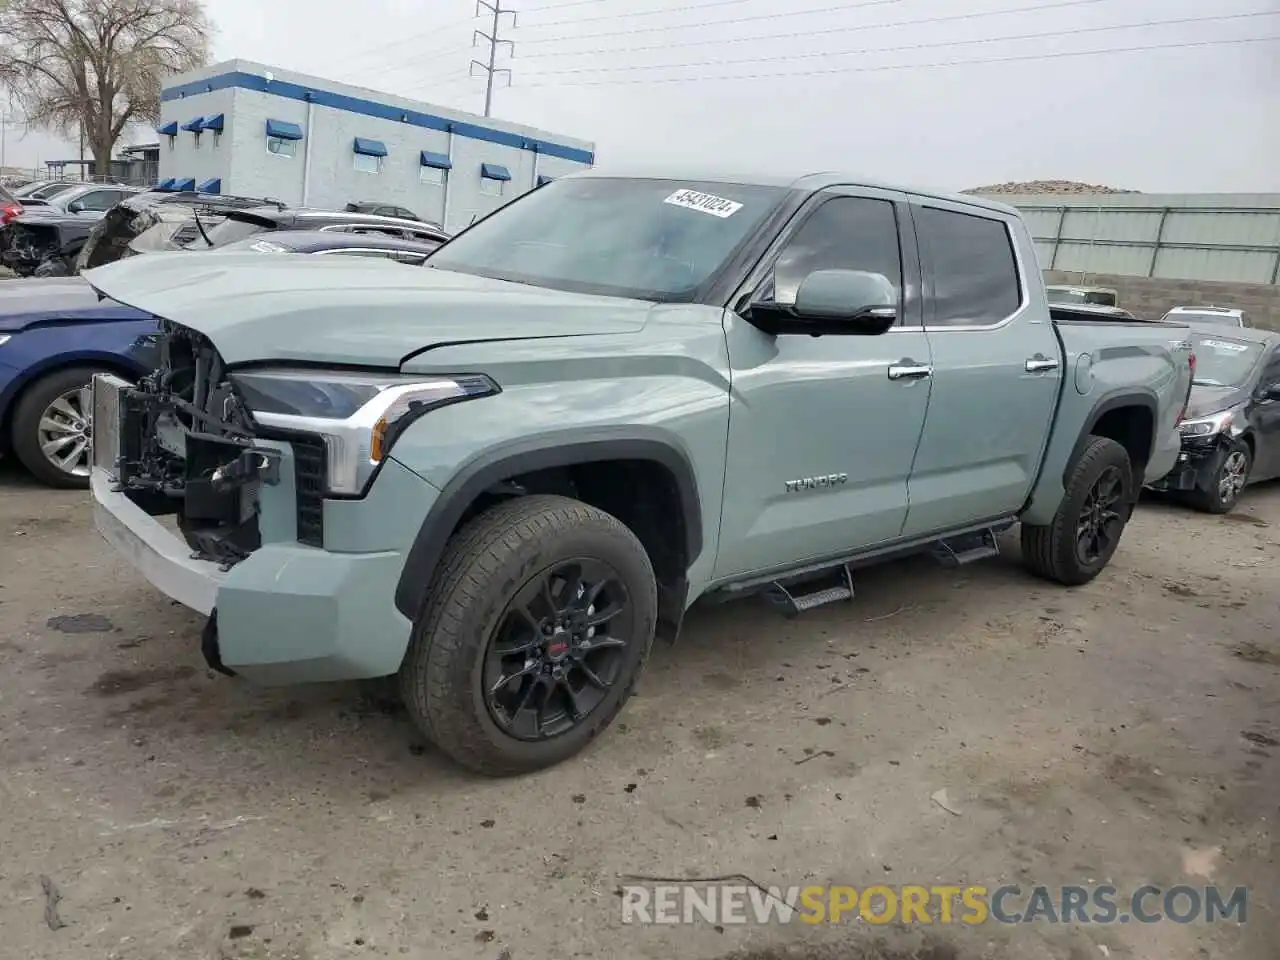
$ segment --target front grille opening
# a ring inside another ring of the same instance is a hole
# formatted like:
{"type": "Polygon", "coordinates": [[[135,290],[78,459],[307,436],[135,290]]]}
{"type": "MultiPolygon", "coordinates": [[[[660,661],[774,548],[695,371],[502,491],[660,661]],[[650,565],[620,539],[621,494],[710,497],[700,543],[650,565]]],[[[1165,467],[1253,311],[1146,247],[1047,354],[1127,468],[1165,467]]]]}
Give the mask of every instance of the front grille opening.
{"type": "Polygon", "coordinates": [[[310,435],[291,435],[289,439],[294,457],[297,536],[299,543],[322,548],[324,539],[323,501],[327,484],[327,449],[323,438],[310,435]]]}

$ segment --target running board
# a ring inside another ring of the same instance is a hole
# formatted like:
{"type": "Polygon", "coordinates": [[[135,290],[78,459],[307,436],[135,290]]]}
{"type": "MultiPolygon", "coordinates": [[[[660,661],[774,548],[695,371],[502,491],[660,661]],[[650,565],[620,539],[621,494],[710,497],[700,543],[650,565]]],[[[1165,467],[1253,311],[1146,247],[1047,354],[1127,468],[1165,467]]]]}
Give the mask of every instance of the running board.
{"type": "Polygon", "coordinates": [[[791,618],[814,608],[835,602],[854,599],[855,594],[852,576],[849,566],[844,564],[825,570],[825,575],[807,576],[802,579],[781,580],[770,583],[764,591],[765,598],[786,617],[791,618]]]}
{"type": "Polygon", "coordinates": [[[999,555],[997,535],[993,529],[982,530],[955,537],[939,540],[932,549],[931,554],[942,566],[956,567],[999,555]]]}

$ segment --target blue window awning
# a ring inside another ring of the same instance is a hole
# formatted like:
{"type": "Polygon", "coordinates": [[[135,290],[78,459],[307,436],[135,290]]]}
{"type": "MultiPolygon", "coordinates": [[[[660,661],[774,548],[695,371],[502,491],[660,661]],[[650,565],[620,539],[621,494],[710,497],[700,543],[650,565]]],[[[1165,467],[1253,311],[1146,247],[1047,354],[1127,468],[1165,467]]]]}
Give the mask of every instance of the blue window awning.
{"type": "Polygon", "coordinates": [[[537,178],[537,186],[541,187],[553,181],[555,178],[548,175],[539,175],[537,178]]]}
{"type": "Polygon", "coordinates": [[[181,126],[182,130],[191,132],[197,134],[201,132],[204,118],[199,116],[181,126]]]}
{"type": "Polygon", "coordinates": [[[504,166],[496,164],[486,163],[481,163],[481,177],[487,179],[502,181],[510,181],[512,178],[508,169],[504,166]]]}
{"type": "Polygon", "coordinates": [[[206,130],[210,130],[221,133],[224,128],[224,114],[218,114],[205,117],[202,123],[202,129],[206,130]]]}
{"type": "Polygon", "coordinates": [[[188,178],[184,179],[176,179],[171,189],[178,192],[187,191],[193,191],[195,188],[195,182],[194,178],[188,178]]]}
{"type": "Polygon", "coordinates": [[[435,153],[423,150],[420,154],[420,160],[421,166],[444,170],[452,170],[452,162],[450,158],[447,154],[435,153]]]}
{"type": "Polygon", "coordinates": [[[179,126],[177,121],[171,121],[171,122],[155,128],[158,134],[168,136],[176,136],[178,132],[179,126]]]}
{"type": "Polygon", "coordinates": [[[211,178],[199,184],[196,188],[198,192],[206,194],[220,194],[221,186],[221,182],[220,178],[211,178]]]}
{"type": "Polygon", "coordinates": [[[385,157],[389,154],[384,143],[380,141],[366,138],[354,137],[353,149],[355,153],[371,156],[380,157],[385,157]]]}
{"type": "Polygon", "coordinates": [[[280,120],[268,119],[266,123],[266,137],[287,140],[303,140],[303,129],[297,124],[280,120]]]}
{"type": "Polygon", "coordinates": [[[174,189],[175,178],[167,178],[156,185],[156,190],[161,191],[170,191],[174,189]]]}

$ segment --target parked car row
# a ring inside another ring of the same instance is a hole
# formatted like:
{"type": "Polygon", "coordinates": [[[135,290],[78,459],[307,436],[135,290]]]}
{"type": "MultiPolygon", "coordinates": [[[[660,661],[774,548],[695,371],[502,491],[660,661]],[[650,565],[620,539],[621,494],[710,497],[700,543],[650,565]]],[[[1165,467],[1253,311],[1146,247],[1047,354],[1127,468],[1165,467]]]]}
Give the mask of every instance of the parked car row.
{"type": "Polygon", "coordinates": [[[438,244],[448,237],[440,225],[417,219],[405,208],[369,202],[351,203],[342,211],[291,209],[276,200],[144,189],[113,184],[56,182],[47,184],[31,184],[12,193],[0,193],[0,262],[20,276],[65,276],[136,253],[219,246],[257,231],[287,229],[373,231],[419,244],[438,244]],[[232,226],[223,224],[232,211],[244,212],[232,226]]]}
{"type": "MultiPolygon", "coordinates": [[[[159,355],[154,345],[158,326],[153,315],[97,296],[85,280],[67,275],[65,269],[38,271],[35,278],[0,283],[0,453],[13,452],[35,477],[53,487],[87,487],[89,480],[88,438],[92,419],[85,392],[94,373],[107,371],[134,380],[153,369],[159,355]]],[[[119,202],[80,236],[81,247],[75,253],[75,273],[144,253],[167,251],[193,255],[219,248],[254,253],[296,253],[385,259],[417,266],[448,237],[438,225],[358,212],[288,209],[284,204],[251,198],[139,191],[119,202]]],[[[63,232],[62,249],[67,249],[72,227],[52,221],[39,227],[63,232]]],[[[13,225],[20,231],[35,231],[35,215],[29,211],[13,225]]],[[[78,188],[70,188],[59,196],[73,195],[78,188]]]]}

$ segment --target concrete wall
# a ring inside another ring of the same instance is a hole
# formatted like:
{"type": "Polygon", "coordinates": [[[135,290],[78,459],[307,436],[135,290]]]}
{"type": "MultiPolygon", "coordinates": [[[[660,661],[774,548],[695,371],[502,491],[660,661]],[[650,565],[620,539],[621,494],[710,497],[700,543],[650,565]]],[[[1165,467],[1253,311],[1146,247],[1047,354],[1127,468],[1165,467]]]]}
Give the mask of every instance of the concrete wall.
{"type": "Polygon", "coordinates": [[[1044,275],[1046,283],[1089,285],[1117,289],[1120,306],[1143,318],[1157,319],[1173,306],[1210,305],[1236,307],[1245,310],[1253,326],[1280,331],[1280,286],[1272,284],[1252,284],[1196,280],[1154,279],[1108,274],[1053,270],[1045,270],[1044,275]]]}
{"type": "Polygon", "coordinates": [[[560,176],[589,166],[595,150],[591,143],[550,133],[252,63],[236,59],[175,78],[162,94],[162,126],[176,120],[180,126],[199,116],[224,115],[223,134],[180,132],[174,137],[161,136],[160,178],[193,178],[198,183],[220,177],[222,193],[275,198],[292,205],[336,208],[352,201],[370,201],[398,205],[455,230],[536,186],[538,176],[560,176]],[[296,123],[305,133],[292,158],[273,155],[266,150],[266,120],[296,123]],[[376,174],[355,170],[353,142],[356,137],[381,141],[389,151],[376,174]],[[423,150],[451,156],[453,165],[443,185],[420,182],[420,155],[423,150]],[[502,184],[502,197],[482,194],[480,170],[483,163],[505,166],[513,179],[502,184]]]}

